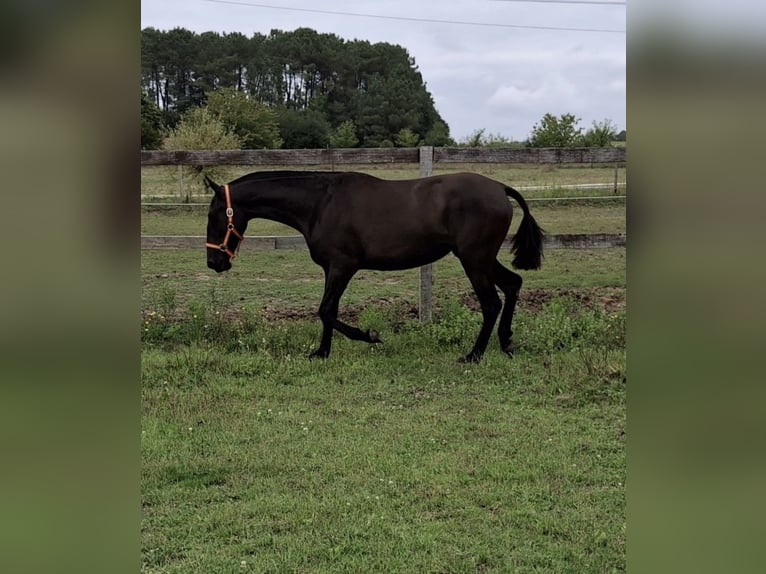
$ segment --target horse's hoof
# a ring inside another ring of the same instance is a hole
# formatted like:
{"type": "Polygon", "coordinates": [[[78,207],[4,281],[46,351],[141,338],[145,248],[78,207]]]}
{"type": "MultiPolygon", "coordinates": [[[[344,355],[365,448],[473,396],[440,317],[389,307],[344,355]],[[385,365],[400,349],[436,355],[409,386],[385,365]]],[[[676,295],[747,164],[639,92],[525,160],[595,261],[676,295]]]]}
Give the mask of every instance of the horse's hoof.
{"type": "Polygon", "coordinates": [[[329,350],[325,350],[319,349],[310,354],[308,358],[311,360],[316,359],[325,359],[329,357],[329,350]]]}
{"type": "Polygon", "coordinates": [[[504,348],[503,346],[503,351],[507,354],[509,358],[513,358],[515,350],[515,348],[513,344],[512,343],[508,343],[504,348]]]}
{"type": "Polygon", "coordinates": [[[370,329],[367,331],[367,335],[369,343],[376,344],[380,343],[381,345],[383,342],[381,338],[380,340],[378,333],[374,329],[370,329]]]}

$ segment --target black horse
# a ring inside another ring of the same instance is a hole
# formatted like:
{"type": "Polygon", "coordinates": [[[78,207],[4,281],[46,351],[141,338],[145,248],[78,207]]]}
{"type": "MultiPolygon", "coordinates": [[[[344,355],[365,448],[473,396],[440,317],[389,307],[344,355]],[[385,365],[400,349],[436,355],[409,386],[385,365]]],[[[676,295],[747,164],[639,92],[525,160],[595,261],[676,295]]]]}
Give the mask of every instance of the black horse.
{"type": "Polygon", "coordinates": [[[512,241],[513,267],[520,269],[539,269],[542,257],[543,232],[531,214],[523,197],[513,188],[477,174],[464,173],[411,180],[390,181],[355,172],[266,171],[251,173],[222,186],[205,177],[214,194],[209,210],[207,230],[207,265],[218,273],[229,270],[250,219],[263,218],[283,223],[299,231],[305,238],[313,261],[323,268],[325,275],[324,293],[319,309],[323,330],[319,348],[310,356],[324,358],[330,355],[333,328],[353,340],[378,343],[377,333],[361,330],[337,319],[340,298],[354,274],[360,269],[397,270],[413,268],[433,262],[452,252],[460,261],[481,305],[483,323],[473,348],[461,361],[478,362],[484,353],[497,318],[501,312],[498,334],[502,349],[512,356],[511,325],[522,278],[502,265],[496,258],[512,221],[511,197],[521,206],[524,216],[512,241]],[[495,285],[506,295],[504,309],[495,285]]]}

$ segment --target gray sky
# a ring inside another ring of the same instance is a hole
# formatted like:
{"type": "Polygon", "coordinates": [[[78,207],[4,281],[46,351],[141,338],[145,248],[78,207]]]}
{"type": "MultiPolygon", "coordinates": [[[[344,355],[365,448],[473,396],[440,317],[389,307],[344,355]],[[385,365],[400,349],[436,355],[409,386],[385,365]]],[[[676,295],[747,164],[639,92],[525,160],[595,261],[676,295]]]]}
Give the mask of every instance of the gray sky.
{"type": "Polygon", "coordinates": [[[355,39],[400,44],[414,57],[440,114],[449,124],[452,137],[459,141],[478,129],[518,140],[527,139],[534,124],[546,113],[572,113],[581,119],[580,126],[587,129],[595,121],[610,119],[620,130],[626,128],[625,0],[568,0],[555,0],[355,0],[262,0],[141,0],[141,26],[167,30],[179,26],[199,33],[207,31],[269,34],[271,29],[291,30],[307,26],[323,33],[333,33],[347,40],[355,39]],[[285,8],[375,15],[413,20],[378,18],[290,10],[285,8]],[[624,32],[569,31],[547,28],[573,28],[624,32]],[[461,23],[424,22],[414,20],[444,20],[461,23]]]}

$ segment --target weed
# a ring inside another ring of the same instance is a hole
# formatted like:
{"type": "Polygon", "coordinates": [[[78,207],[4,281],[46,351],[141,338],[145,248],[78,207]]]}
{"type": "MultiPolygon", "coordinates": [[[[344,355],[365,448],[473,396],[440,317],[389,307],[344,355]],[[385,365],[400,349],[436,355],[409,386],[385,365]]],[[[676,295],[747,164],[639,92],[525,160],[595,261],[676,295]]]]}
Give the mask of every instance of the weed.
{"type": "Polygon", "coordinates": [[[435,317],[433,322],[423,329],[425,333],[433,339],[436,344],[453,346],[470,344],[475,337],[481,324],[481,314],[471,310],[454,299],[447,299],[435,317]]]}
{"type": "Polygon", "coordinates": [[[602,347],[606,349],[617,349],[624,345],[625,311],[609,314],[604,312],[579,308],[577,301],[561,298],[546,304],[539,313],[520,312],[514,322],[517,335],[515,339],[519,342],[519,348],[526,352],[543,354],[561,351],[572,351],[592,347],[602,347]]]}
{"type": "Polygon", "coordinates": [[[159,291],[159,298],[158,305],[163,314],[167,317],[171,317],[175,313],[177,305],[176,296],[176,291],[171,286],[163,285],[159,291]]]}
{"type": "Polygon", "coordinates": [[[624,357],[616,357],[613,350],[603,347],[583,347],[578,350],[578,355],[585,369],[587,376],[595,381],[606,382],[613,381],[626,382],[626,378],[624,357]]]}
{"type": "Polygon", "coordinates": [[[359,327],[363,330],[374,330],[381,333],[391,329],[391,325],[390,318],[381,310],[375,307],[367,307],[359,314],[359,327]]]}

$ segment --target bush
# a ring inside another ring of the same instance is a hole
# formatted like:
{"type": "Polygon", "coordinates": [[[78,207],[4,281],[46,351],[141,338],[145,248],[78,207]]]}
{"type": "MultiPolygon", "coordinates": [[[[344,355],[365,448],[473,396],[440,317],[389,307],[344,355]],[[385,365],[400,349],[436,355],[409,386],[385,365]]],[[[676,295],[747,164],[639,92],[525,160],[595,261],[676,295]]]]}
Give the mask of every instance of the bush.
{"type": "Polygon", "coordinates": [[[441,121],[436,121],[431,129],[425,135],[423,143],[424,145],[438,147],[455,145],[454,140],[450,137],[448,125],[441,121]]]}
{"type": "Polygon", "coordinates": [[[346,120],[333,130],[332,134],[330,137],[330,145],[334,148],[354,148],[359,142],[356,132],[356,126],[352,120],[346,120]]]}
{"type": "Polygon", "coordinates": [[[229,150],[242,148],[242,139],[227,128],[221,119],[206,108],[193,108],[183,115],[178,125],[170,134],[165,143],[164,148],[168,150],[229,150]]]}
{"type": "Polygon", "coordinates": [[[577,125],[580,119],[572,114],[562,114],[559,118],[547,112],[543,117],[540,122],[534,125],[528,143],[529,147],[546,148],[553,148],[576,147],[582,144],[582,130],[577,125]]]}
{"type": "Polygon", "coordinates": [[[248,149],[276,149],[282,146],[277,115],[271,108],[253,101],[243,92],[230,88],[222,88],[211,93],[208,97],[207,109],[220,119],[229,130],[238,136],[241,142],[241,147],[248,149]]]}
{"type": "Polygon", "coordinates": [[[425,328],[429,335],[440,345],[459,345],[463,346],[471,344],[475,338],[481,325],[481,314],[474,311],[453,299],[447,299],[432,323],[428,324],[425,328]]]}
{"type": "Polygon", "coordinates": [[[577,301],[563,298],[550,302],[538,313],[519,313],[514,320],[514,341],[518,343],[518,348],[533,354],[548,354],[559,351],[579,351],[588,348],[621,349],[625,344],[625,312],[611,314],[601,311],[582,309],[577,301]]]}
{"type": "Polygon", "coordinates": [[[287,149],[307,149],[326,148],[330,143],[331,128],[326,118],[321,112],[310,109],[303,110],[284,110],[279,119],[281,134],[284,142],[283,147],[287,149]]]}
{"type": "Polygon", "coordinates": [[[162,145],[162,140],[165,134],[165,129],[161,110],[148,98],[142,93],[141,98],[141,149],[159,149],[162,145]]]}
{"type": "Polygon", "coordinates": [[[409,148],[418,146],[420,141],[420,136],[408,128],[403,128],[396,134],[395,139],[395,143],[397,147],[407,147],[409,148]]]}
{"type": "Polygon", "coordinates": [[[523,147],[523,143],[517,142],[498,133],[487,133],[484,127],[473,132],[458,144],[461,146],[470,147],[508,148],[516,148],[523,147]]]}
{"type": "MultiPolygon", "coordinates": [[[[173,130],[165,141],[164,150],[226,150],[241,149],[242,145],[241,139],[226,127],[220,118],[206,108],[193,108],[183,115],[177,127],[173,130]]],[[[197,167],[189,168],[183,165],[182,176],[190,175],[192,184],[201,191],[204,189],[203,170],[197,167]]],[[[225,173],[219,168],[206,168],[204,172],[214,179],[221,179],[225,173]]]]}
{"type": "Polygon", "coordinates": [[[581,121],[572,114],[562,114],[559,118],[548,113],[533,128],[532,133],[528,141],[529,147],[551,147],[555,148],[572,147],[609,147],[618,137],[615,125],[608,119],[598,122],[594,121],[591,128],[583,134],[581,129],[577,124],[581,121]]]}
{"type": "Polygon", "coordinates": [[[618,140],[618,135],[616,131],[616,126],[610,120],[606,119],[601,122],[593,122],[592,128],[586,132],[582,139],[582,145],[585,147],[607,147],[611,146],[612,142],[618,140]]]}

